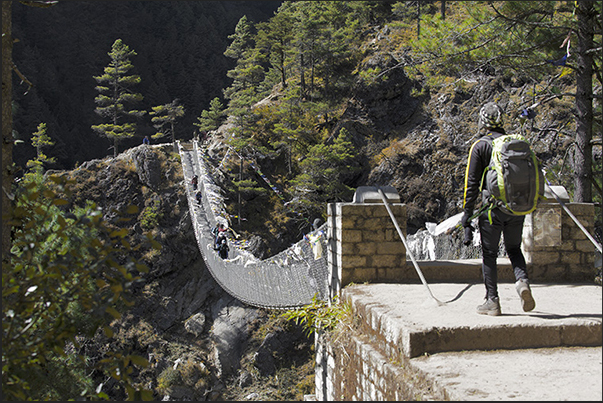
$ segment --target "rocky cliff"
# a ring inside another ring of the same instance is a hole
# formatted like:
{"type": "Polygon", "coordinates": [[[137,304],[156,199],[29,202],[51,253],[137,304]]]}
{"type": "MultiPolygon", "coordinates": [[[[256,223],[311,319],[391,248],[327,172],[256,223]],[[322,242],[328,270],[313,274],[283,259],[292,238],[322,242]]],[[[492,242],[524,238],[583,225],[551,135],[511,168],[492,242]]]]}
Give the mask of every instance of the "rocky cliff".
{"type": "MultiPolygon", "coordinates": [[[[283,320],[277,313],[245,306],[224,292],[211,276],[200,255],[190,220],[179,156],[170,145],[140,146],[125,151],[116,158],[88,161],[72,171],[59,172],[76,181],[73,204],[92,199],[103,210],[105,218],[117,226],[130,229],[128,240],[132,245],[143,244],[149,235],[161,245],[160,249],[138,250],[139,257],[150,269],[131,289],[134,306],[112,324],[116,335],[108,339],[102,332],[82,345],[91,361],[102,359],[104,349],[125,349],[149,359],[150,365],[135,376],[137,383],[153,390],[157,400],[239,400],[253,392],[267,400],[296,400],[304,393],[311,393],[313,385],[308,381],[303,391],[296,386],[312,373],[312,339],[305,337],[301,329],[283,320]],[[130,205],[138,206],[139,215],[133,221],[124,221],[119,213],[130,205]],[[270,386],[268,381],[284,370],[290,375],[270,386]],[[256,391],[258,381],[263,386],[256,391]]],[[[102,388],[114,400],[124,399],[125,394],[109,381],[102,388]]]]}

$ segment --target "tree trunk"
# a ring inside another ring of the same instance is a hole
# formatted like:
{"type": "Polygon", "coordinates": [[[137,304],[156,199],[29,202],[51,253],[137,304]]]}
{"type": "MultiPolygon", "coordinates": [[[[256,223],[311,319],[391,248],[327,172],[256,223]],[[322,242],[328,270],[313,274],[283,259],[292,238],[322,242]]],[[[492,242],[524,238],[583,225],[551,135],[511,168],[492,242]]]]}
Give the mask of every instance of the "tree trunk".
{"type": "Polygon", "coordinates": [[[420,27],[421,9],[421,1],[418,1],[417,4],[417,38],[421,37],[420,36],[420,27]]]}
{"type": "Polygon", "coordinates": [[[300,52],[300,88],[301,94],[304,99],[307,99],[306,89],[305,76],[304,56],[302,50],[302,52],[300,52]]]}
{"type": "Polygon", "coordinates": [[[594,22],[595,13],[591,1],[579,1],[577,9],[578,29],[578,50],[577,54],[578,70],[576,85],[576,145],[574,153],[575,172],[574,177],[574,202],[592,202],[592,189],[591,185],[592,171],[592,134],[593,116],[592,65],[593,61],[591,53],[586,52],[593,48],[594,22]]]}
{"type": "Polygon", "coordinates": [[[285,53],[286,52],[282,51],[280,53],[281,60],[280,65],[281,79],[282,87],[283,89],[287,87],[286,78],[285,53]]]}
{"type": "Polygon", "coordinates": [[[173,119],[170,123],[171,128],[171,132],[172,142],[174,146],[176,145],[175,132],[175,125],[173,119]]]}
{"type": "Polygon", "coordinates": [[[12,1],[2,1],[2,189],[2,267],[9,263],[8,258],[11,245],[11,231],[10,218],[12,215],[12,202],[9,196],[12,192],[13,172],[12,168],[13,162],[12,153],[13,147],[12,124],[12,48],[13,44],[12,33],[12,1]]]}

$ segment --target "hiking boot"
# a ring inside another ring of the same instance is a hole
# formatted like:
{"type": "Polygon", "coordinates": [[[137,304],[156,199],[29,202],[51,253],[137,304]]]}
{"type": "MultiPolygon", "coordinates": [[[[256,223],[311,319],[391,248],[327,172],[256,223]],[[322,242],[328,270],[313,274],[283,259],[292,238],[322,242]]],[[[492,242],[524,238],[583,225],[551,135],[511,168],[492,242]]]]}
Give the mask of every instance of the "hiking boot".
{"type": "Polygon", "coordinates": [[[498,296],[494,298],[489,298],[481,305],[477,306],[477,313],[480,314],[493,316],[497,316],[501,315],[501,310],[498,296]]]}
{"type": "Polygon", "coordinates": [[[515,283],[517,292],[521,299],[523,311],[527,312],[533,310],[535,307],[535,302],[533,298],[529,284],[527,280],[520,279],[515,283]]]}

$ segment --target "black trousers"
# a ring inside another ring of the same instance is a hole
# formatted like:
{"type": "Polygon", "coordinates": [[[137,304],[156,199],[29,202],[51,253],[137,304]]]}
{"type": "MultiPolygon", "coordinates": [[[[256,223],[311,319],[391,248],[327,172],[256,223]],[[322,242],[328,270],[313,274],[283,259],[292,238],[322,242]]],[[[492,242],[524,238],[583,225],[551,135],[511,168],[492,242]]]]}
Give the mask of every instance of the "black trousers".
{"type": "Polygon", "coordinates": [[[521,250],[523,223],[526,216],[515,216],[507,214],[496,208],[491,210],[492,224],[490,224],[487,212],[479,216],[479,225],[482,248],[482,268],[483,278],[488,298],[498,297],[498,291],[497,258],[501,234],[503,235],[505,249],[512,265],[516,280],[524,279],[528,279],[525,259],[521,250]]]}

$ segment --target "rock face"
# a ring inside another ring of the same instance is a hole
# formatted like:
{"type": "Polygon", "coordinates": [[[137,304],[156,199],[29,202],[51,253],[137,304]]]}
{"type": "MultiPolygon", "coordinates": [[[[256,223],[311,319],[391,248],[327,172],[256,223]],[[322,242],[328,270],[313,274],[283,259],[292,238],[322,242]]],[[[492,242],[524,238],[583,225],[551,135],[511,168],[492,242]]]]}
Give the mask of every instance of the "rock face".
{"type": "MultiPolygon", "coordinates": [[[[200,254],[193,231],[184,190],[182,173],[179,160],[171,145],[146,146],[142,145],[120,154],[117,158],[89,161],[75,170],[63,173],[77,180],[75,201],[93,200],[101,207],[107,219],[130,229],[130,244],[143,244],[148,233],[162,246],[160,250],[140,251],[140,258],[150,269],[131,289],[135,304],[123,319],[114,323],[119,335],[111,340],[101,335],[97,336],[98,352],[106,345],[134,346],[134,353],[149,359],[150,366],[139,374],[138,381],[142,386],[154,388],[156,400],[193,400],[220,399],[227,389],[225,385],[238,382],[228,380],[238,378],[242,360],[249,352],[250,345],[261,345],[261,340],[252,343],[253,332],[266,321],[267,315],[263,310],[246,306],[225,293],[209,273],[200,254]],[[156,225],[144,227],[140,221],[156,200],[158,208],[156,225]],[[136,205],[140,212],[136,220],[127,222],[120,219],[119,211],[125,211],[129,204],[136,205]]],[[[257,380],[244,370],[247,375],[241,385],[248,386],[257,380]]],[[[269,364],[256,360],[260,366],[275,366],[274,358],[268,356],[269,364]]],[[[124,396],[115,391],[114,400],[123,400],[124,396]]]]}
{"type": "Polygon", "coordinates": [[[161,181],[161,168],[157,154],[153,152],[151,148],[143,146],[132,149],[131,157],[135,164],[137,173],[138,173],[140,181],[148,186],[152,189],[157,189],[161,181]]]}
{"type": "Polygon", "coordinates": [[[397,130],[409,121],[419,106],[419,100],[410,95],[414,84],[407,76],[402,65],[390,54],[378,53],[367,59],[361,66],[362,70],[373,70],[382,72],[371,80],[358,78],[356,82],[355,95],[340,120],[342,124],[356,120],[360,117],[360,121],[369,123],[368,127],[377,132],[388,133],[397,130]]]}
{"type": "Polygon", "coordinates": [[[234,374],[240,367],[240,361],[242,357],[249,338],[249,330],[251,322],[258,318],[257,309],[245,307],[239,302],[229,296],[225,296],[212,306],[213,325],[211,336],[213,343],[213,348],[212,357],[217,370],[217,376],[223,377],[234,374]]]}

